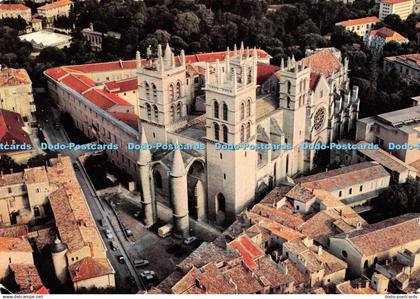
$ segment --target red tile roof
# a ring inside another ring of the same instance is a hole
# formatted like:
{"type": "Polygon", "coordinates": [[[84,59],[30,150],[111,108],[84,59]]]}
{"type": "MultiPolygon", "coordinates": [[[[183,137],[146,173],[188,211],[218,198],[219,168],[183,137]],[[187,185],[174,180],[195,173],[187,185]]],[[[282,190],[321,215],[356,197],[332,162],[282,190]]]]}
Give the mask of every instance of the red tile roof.
{"type": "Polygon", "coordinates": [[[382,0],[379,2],[387,4],[396,4],[405,2],[409,2],[412,0],[382,0]]]}
{"type": "Polygon", "coordinates": [[[31,246],[27,239],[23,238],[4,237],[0,237],[0,252],[7,252],[11,251],[20,252],[27,252],[32,254],[33,251],[31,246]]]}
{"type": "Polygon", "coordinates": [[[338,72],[340,70],[341,64],[339,60],[330,49],[323,49],[305,58],[302,61],[310,64],[311,71],[314,73],[323,74],[326,78],[333,74],[338,72]]]}
{"type": "Polygon", "coordinates": [[[310,82],[309,86],[311,90],[315,90],[316,87],[319,81],[320,75],[316,73],[312,73],[311,71],[310,78],[310,82]]]}
{"type": "Polygon", "coordinates": [[[30,84],[32,83],[30,78],[28,74],[25,69],[24,69],[3,68],[0,72],[0,87],[5,86],[14,86],[21,85],[30,84]]]}
{"type": "Polygon", "coordinates": [[[24,124],[22,117],[17,113],[8,110],[0,109],[0,142],[4,144],[32,144],[29,135],[23,130],[24,124]]]}
{"type": "Polygon", "coordinates": [[[64,6],[71,5],[72,3],[72,1],[68,0],[60,0],[55,2],[49,3],[48,3],[38,8],[39,9],[43,10],[48,9],[52,9],[64,6]]]}
{"type": "Polygon", "coordinates": [[[131,78],[133,79],[128,79],[117,81],[112,81],[105,83],[105,86],[108,91],[114,93],[120,93],[130,91],[137,90],[138,86],[138,79],[136,78],[131,78]]]}
{"type": "Polygon", "coordinates": [[[26,10],[30,10],[30,8],[22,4],[0,4],[0,10],[19,10],[23,11],[26,10]]]}
{"type": "Polygon", "coordinates": [[[66,85],[79,93],[82,93],[91,88],[95,86],[96,86],[95,82],[86,76],[84,76],[69,74],[69,75],[64,77],[64,78],[60,81],[66,85]]]}
{"type": "Polygon", "coordinates": [[[85,257],[79,261],[69,266],[69,271],[73,282],[77,282],[89,279],[103,276],[113,274],[114,272],[113,268],[112,268],[107,259],[94,258],[90,257],[85,257]]]}
{"type": "Polygon", "coordinates": [[[276,72],[281,69],[277,66],[268,64],[261,63],[258,63],[257,66],[257,84],[262,84],[276,72]]]}
{"type": "Polygon", "coordinates": [[[42,287],[34,292],[32,293],[34,294],[47,295],[49,294],[49,290],[44,286],[42,286],[42,287]]]}
{"type": "Polygon", "coordinates": [[[265,255],[263,251],[253,243],[247,235],[242,235],[228,244],[233,249],[235,249],[240,255],[248,267],[253,268],[255,265],[255,260],[265,255]]]}
{"type": "Polygon", "coordinates": [[[408,42],[408,39],[403,36],[397,32],[396,32],[391,29],[386,27],[383,27],[377,30],[372,30],[370,33],[371,36],[378,36],[382,38],[387,42],[393,41],[400,42],[408,42]]]}
{"type": "Polygon", "coordinates": [[[358,25],[374,23],[379,22],[379,18],[375,16],[371,16],[369,17],[354,19],[350,19],[337,23],[345,27],[353,26],[358,25]]]}

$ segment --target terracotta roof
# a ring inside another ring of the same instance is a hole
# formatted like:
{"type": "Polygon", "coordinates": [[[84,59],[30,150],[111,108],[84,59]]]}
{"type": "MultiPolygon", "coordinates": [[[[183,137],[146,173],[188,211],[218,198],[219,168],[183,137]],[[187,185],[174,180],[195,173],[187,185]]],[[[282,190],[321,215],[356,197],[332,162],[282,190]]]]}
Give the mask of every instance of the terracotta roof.
{"type": "Polygon", "coordinates": [[[259,85],[263,83],[268,79],[276,72],[280,70],[281,69],[277,66],[263,63],[258,63],[257,66],[257,84],[259,84],[259,85]]]}
{"type": "Polygon", "coordinates": [[[115,273],[112,267],[107,259],[95,258],[90,257],[86,257],[69,266],[69,270],[71,278],[73,282],[77,282],[85,280],[99,277],[107,275],[114,274],[115,273]]]}
{"type": "MultiPolygon", "coordinates": [[[[0,143],[7,144],[27,144],[31,145],[32,144],[29,136],[23,129],[25,126],[24,122],[20,114],[11,111],[0,109],[0,143]]],[[[0,151],[1,153],[6,151],[0,151]]]]}
{"type": "Polygon", "coordinates": [[[359,230],[353,231],[347,234],[341,234],[335,237],[340,238],[344,238],[350,241],[356,249],[365,256],[369,256],[387,251],[393,248],[397,248],[401,249],[408,244],[420,240],[420,213],[411,213],[389,219],[373,224],[367,226],[359,230]]]}
{"type": "Polygon", "coordinates": [[[120,97],[116,95],[109,93],[105,91],[96,89],[92,89],[83,94],[86,99],[87,99],[97,106],[104,110],[107,110],[115,105],[130,106],[132,105],[120,97]]]}
{"type": "Polygon", "coordinates": [[[396,4],[406,2],[411,2],[411,0],[382,0],[379,2],[387,4],[396,4]]]}
{"type": "Polygon", "coordinates": [[[413,54],[409,54],[394,56],[385,57],[384,60],[391,61],[391,62],[398,61],[404,61],[413,63],[417,65],[420,65],[420,53],[415,53],[413,54]]]}
{"type": "Polygon", "coordinates": [[[290,186],[276,186],[258,203],[266,205],[273,207],[293,188],[290,186]]]}
{"type": "Polygon", "coordinates": [[[32,248],[27,239],[23,238],[4,237],[0,237],[0,252],[7,252],[11,251],[20,252],[28,252],[32,253],[32,248]]]}
{"type": "Polygon", "coordinates": [[[14,279],[20,290],[19,293],[30,293],[34,290],[38,290],[44,287],[38,272],[34,264],[10,264],[9,267],[13,274],[14,279]]]}
{"type": "Polygon", "coordinates": [[[73,169],[72,163],[69,157],[61,157],[59,158],[50,160],[51,167],[47,169],[49,178],[51,183],[56,184],[60,188],[50,194],[49,198],[60,237],[63,243],[67,245],[70,252],[73,252],[87,246],[91,246],[103,248],[103,244],[89,211],[86,201],[79,185],[73,169]]]}
{"type": "Polygon", "coordinates": [[[338,284],[336,287],[339,293],[344,294],[348,294],[367,295],[376,294],[376,291],[371,288],[370,287],[369,282],[355,282],[353,283],[349,281],[345,281],[345,282],[338,284]],[[366,286],[367,283],[367,288],[366,286]]]}
{"type": "MultiPolygon", "coordinates": [[[[403,172],[407,170],[414,171],[415,173],[416,169],[415,168],[407,164],[399,159],[393,155],[381,149],[375,150],[367,150],[359,149],[357,150],[365,156],[377,162],[386,168],[392,171],[398,172],[399,173],[403,172]]],[[[362,141],[357,144],[369,144],[365,141],[362,141]]]]}
{"type": "Polygon", "coordinates": [[[243,266],[245,265],[241,263],[227,270],[223,271],[223,273],[228,280],[232,280],[235,284],[238,290],[237,290],[239,294],[255,294],[263,291],[263,287],[258,281],[256,277],[254,277],[253,273],[243,266]]]}
{"type": "Polygon", "coordinates": [[[296,184],[286,195],[286,197],[300,202],[306,203],[310,201],[312,201],[316,199],[316,197],[311,191],[304,187],[299,184],[296,184]]]}
{"type": "Polygon", "coordinates": [[[47,295],[49,294],[49,290],[44,286],[41,287],[41,288],[31,293],[34,294],[47,295]]]}
{"type": "Polygon", "coordinates": [[[237,251],[242,258],[245,263],[248,267],[253,268],[255,265],[255,260],[263,256],[264,256],[264,252],[257,246],[253,243],[247,235],[241,235],[236,239],[228,244],[229,247],[237,251]]]}
{"type": "Polygon", "coordinates": [[[40,23],[43,21],[41,19],[33,18],[31,21],[31,23],[40,23]]]}
{"type": "Polygon", "coordinates": [[[380,178],[390,177],[390,174],[379,164],[375,162],[363,162],[357,164],[312,175],[296,179],[295,181],[305,187],[311,189],[319,189],[329,191],[333,191],[358,184],[362,184],[368,181],[380,178]]]}
{"type": "Polygon", "coordinates": [[[0,4],[0,10],[22,10],[20,11],[29,10],[30,12],[30,8],[22,4],[0,4]]]}
{"type": "Polygon", "coordinates": [[[340,23],[336,23],[346,27],[358,25],[374,23],[379,22],[379,18],[376,16],[372,16],[368,17],[355,19],[351,19],[339,22],[340,23]]]}
{"type": "Polygon", "coordinates": [[[386,27],[383,27],[377,30],[373,30],[370,32],[370,36],[378,36],[385,40],[385,42],[395,41],[398,42],[408,42],[408,39],[397,32],[391,29],[386,27]]]}
{"type": "Polygon", "coordinates": [[[322,74],[327,78],[331,75],[338,72],[342,65],[336,56],[332,53],[331,49],[323,49],[309,56],[302,59],[305,64],[310,64],[311,72],[315,73],[322,74]]]}
{"type": "Polygon", "coordinates": [[[25,237],[28,235],[28,229],[27,225],[21,224],[20,225],[2,226],[0,226],[0,237],[10,237],[14,238],[25,237]]]}
{"type": "Polygon", "coordinates": [[[24,69],[3,68],[0,72],[0,87],[7,86],[14,86],[21,85],[30,84],[32,83],[30,78],[28,74],[25,69],[24,69]]]}
{"type": "Polygon", "coordinates": [[[311,72],[310,77],[310,81],[309,86],[311,90],[315,90],[320,78],[320,74],[311,72]]]}
{"type": "Polygon", "coordinates": [[[105,83],[105,86],[108,91],[114,93],[120,93],[130,91],[137,90],[138,86],[138,79],[136,78],[131,78],[133,79],[128,79],[117,81],[112,81],[105,83]]]}
{"type": "Polygon", "coordinates": [[[250,212],[246,212],[246,216],[256,220],[257,221],[263,220],[266,218],[270,219],[290,228],[296,229],[302,225],[304,221],[301,215],[297,214],[292,214],[288,212],[283,209],[279,209],[260,204],[256,204],[251,210],[250,212]]]}
{"type": "Polygon", "coordinates": [[[45,10],[52,9],[64,6],[71,5],[73,2],[69,0],[58,0],[60,1],[51,2],[53,3],[48,3],[40,7],[38,7],[38,9],[45,10]]]}
{"type": "Polygon", "coordinates": [[[293,277],[291,275],[287,274],[281,269],[278,266],[269,256],[265,256],[260,258],[256,264],[254,268],[251,269],[264,285],[267,286],[266,284],[268,281],[268,286],[272,289],[276,289],[282,285],[286,285],[294,281],[293,277]]]}
{"type": "Polygon", "coordinates": [[[420,159],[410,164],[410,166],[411,166],[417,170],[417,176],[420,177],[420,159]]]}
{"type": "Polygon", "coordinates": [[[61,82],[73,89],[79,93],[82,93],[96,85],[94,81],[89,78],[89,77],[81,75],[68,74],[68,75],[63,78],[62,78],[61,82]]]}

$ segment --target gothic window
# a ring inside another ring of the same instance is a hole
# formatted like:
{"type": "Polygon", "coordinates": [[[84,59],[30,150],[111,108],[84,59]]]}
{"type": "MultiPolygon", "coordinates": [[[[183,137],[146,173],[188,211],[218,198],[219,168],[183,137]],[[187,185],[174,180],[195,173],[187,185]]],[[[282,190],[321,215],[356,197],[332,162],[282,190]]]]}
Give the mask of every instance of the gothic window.
{"type": "Polygon", "coordinates": [[[252,123],[248,122],[246,128],[246,139],[248,140],[250,138],[251,130],[251,124],[252,123]]]}
{"type": "Polygon", "coordinates": [[[287,108],[290,108],[291,106],[291,100],[289,96],[287,98],[287,108]]]}
{"type": "Polygon", "coordinates": [[[174,101],[174,88],[173,84],[170,84],[169,89],[169,99],[171,102],[174,101]]]}
{"type": "Polygon", "coordinates": [[[287,93],[290,94],[291,92],[291,82],[289,81],[287,81],[287,93]]]}
{"type": "Polygon", "coordinates": [[[226,125],[223,125],[223,142],[227,143],[228,141],[228,129],[226,125]]]}
{"type": "Polygon", "coordinates": [[[180,102],[178,102],[177,107],[177,114],[178,118],[181,118],[182,116],[182,103],[180,102]]]}
{"type": "Polygon", "coordinates": [[[155,85],[155,84],[152,83],[153,96],[153,100],[156,101],[157,101],[157,89],[155,85]]]}
{"type": "Polygon", "coordinates": [[[220,136],[219,138],[220,131],[219,133],[220,129],[220,128],[218,124],[216,123],[214,123],[214,136],[215,140],[218,140],[219,142],[220,136]]]}
{"type": "Polygon", "coordinates": [[[243,103],[241,103],[241,120],[243,120],[245,116],[245,104],[243,103]]]}
{"type": "Polygon", "coordinates": [[[157,106],[155,104],[154,106],[154,117],[156,122],[160,121],[159,120],[159,111],[157,106]]]}
{"type": "Polygon", "coordinates": [[[252,82],[252,68],[248,68],[248,84],[252,82]]]}
{"type": "Polygon", "coordinates": [[[307,79],[304,79],[304,91],[306,91],[307,81],[307,79]]]}
{"type": "Polygon", "coordinates": [[[151,107],[150,104],[147,103],[146,105],[147,115],[147,119],[150,121],[152,117],[151,107]]]}
{"type": "Polygon", "coordinates": [[[286,176],[288,174],[289,170],[289,155],[286,155],[286,168],[285,166],[286,170],[286,176]]]}
{"type": "Polygon", "coordinates": [[[323,127],[325,120],[325,108],[321,107],[323,108],[318,109],[315,114],[314,119],[314,129],[318,131],[319,130],[323,127]]]}
{"type": "Polygon", "coordinates": [[[251,114],[251,101],[252,100],[248,99],[247,104],[247,116],[249,117],[251,114]]]}
{"type": "Polygon", "coordinates": [[[220,192],[217,196],[217,210],[223,212],[225,212],[226,206],[226,201],[224,195],[221,193],[220,192]]]}
{"type": "Polygon", "coordinates": [[[241,133],[240,131],[241,137],[240,135],[241,141],[242,142],[243,142],[245,138],[245,127],[243,124],[241,127],[241,133]]]}
{"type": "Polygon", "coordinates": [[[37,218],[41,216],[39,207],[34,207],[34,217],[37,218]]]}
{"type": "Polygon", "coordinates": [[[223,120],[227,121],[228,119],[228,107],[226,103],[223,103],[223,120]]]}
{"type": "Polygon", "coordinates": [[[178,80],[176,87],[176,99],[179,99],[181,96],[181,84],[178,80]]]}
{"type": "Polygon", "coordinates": [[[162,181],[162,177],[159,171],[157,170],[156,169],[153,173],[153,174],[155,185],[157,188],[158,189],[162,189],[163,186],[162,181]]]}
{"type": "Polygon", "coordinates": [[[217,101],[215,101],[214,104],[214,116],[215,118],[219,118],[219,105],[217,101]]]}
{"type": "Polygon", "coordinates": [[[299,84],[300,94],[302,92],[303,86],[303,80],[301,80],[299,84]]]}
{"type": "Polygon", "coordinates": [[[145,81],[145,85],[146,99],[148,99],[149,101],[150,97],[150,87],[148,83],[146,82],[145,81]]]}
{"type": "Polygon", "coordinates": [[[175,109],[173,105],[172,104],[170,109],[172,121],[175,121],[176,117],[175,113],[175,109]]]}

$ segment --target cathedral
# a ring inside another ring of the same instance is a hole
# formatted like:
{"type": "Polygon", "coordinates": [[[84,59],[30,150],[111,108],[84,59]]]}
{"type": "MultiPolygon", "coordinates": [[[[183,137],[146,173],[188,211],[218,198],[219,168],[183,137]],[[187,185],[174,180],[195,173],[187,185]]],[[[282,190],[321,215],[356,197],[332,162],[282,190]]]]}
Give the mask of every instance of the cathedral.
{"type": "Polygon", "coordinates": [[[239,48],[227,49],[223,59],[210,62],[189,63],[183,51],[176,57],[168,45],[164,49],[159,45],[155,51],[148,50],[146,62],[142,64],[139,52],[136,59],[138,90],[139,127],[141,131],[137,143],[150,146],[138,151],[137,172],[141,193],[145,225],[152,225],[157,220],[156,203],[161,202],[173,209],[174,233],[181,236],[189,235],[189,218],[224,226],[233,222],[237,214],[251,205],[278,183],[310,171],[320,163],[317,145],[329,143],[352,134],[358,116],[359,102],[357,85],[350,90],[347,58],[342,58],[338,49],[330,48],[315,50],[299,62],[292,57],[282,62],[280,68],[261,84],[257,84],[258,69],[261,62],[256,49],[244,48],[242,43],[239,48]],[[163,145],[171,144],[180,146],[175,150],[167,150],[163,145]],[[192,149],[181,148],[190,144],[192,149]]]}

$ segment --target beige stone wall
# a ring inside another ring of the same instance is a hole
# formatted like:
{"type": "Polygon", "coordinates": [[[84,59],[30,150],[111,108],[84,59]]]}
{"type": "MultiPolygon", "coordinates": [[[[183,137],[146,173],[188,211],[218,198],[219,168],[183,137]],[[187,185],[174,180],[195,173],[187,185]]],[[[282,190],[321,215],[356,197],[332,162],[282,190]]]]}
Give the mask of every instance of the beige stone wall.
{"type": "Polygon", "coordinates": [[[0,106],[1,108],[19,113],[25,120],[31,122],[33,119],[32,112],[35,112],[35,107],[34,100],[32,92],[32,84],[25,84],[27,85],[10,86],[0,87],[0,106]]]}
{"type": "Polygon", "coordinates": [[[26,21],[28,22],[31,21],[31,10],[29,9],[27,10],[0,10],[0,19],[7,18],[16,18],[20,17],[26,21]]]}
{"type": "Polygon", "coordinates": [[[4,251],[0,252],[0,280],[7,276],[9,273],[9,265],[13,263],[26,264],[34,264],[33,256],[31,252],[8,251],[7,251],[4,251]]]}
{"type": "Polygon", "coordinates": [[[76,291],[82,288],[86,288],[88,289],[93,287],[102,288],[114,288],[115,286],[115,277],[114,273],[109,275],[102,276],[95,278],[93,278],[73,283],[74,288],[76,291]]]}

